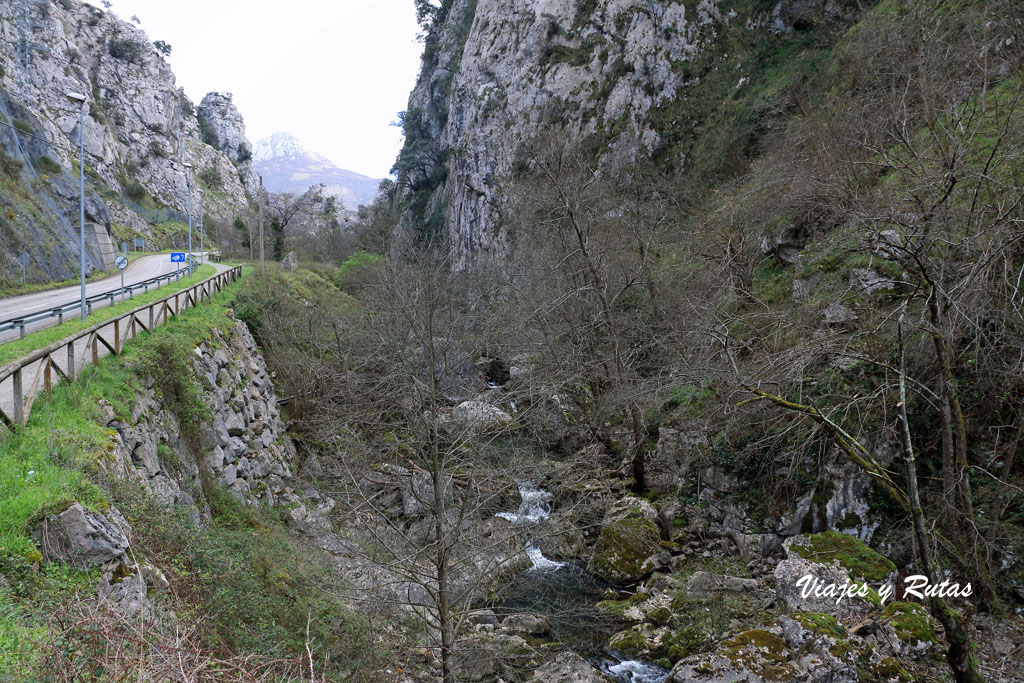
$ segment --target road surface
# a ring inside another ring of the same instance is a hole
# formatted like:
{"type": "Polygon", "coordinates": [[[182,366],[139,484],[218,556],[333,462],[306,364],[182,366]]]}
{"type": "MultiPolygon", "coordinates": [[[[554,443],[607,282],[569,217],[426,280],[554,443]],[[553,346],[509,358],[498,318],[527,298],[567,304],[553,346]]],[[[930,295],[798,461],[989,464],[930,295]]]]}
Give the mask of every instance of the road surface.
{"type": "MultiPolygon", "coordinates": [[[[0,321],[27,316],[80,300],[80,283],[72,286],[2,299],[0,299],[0,321]]],[[[138,258],[131,262],[125,270],[125,285],[133,284],[176,271],[183,264],[171,263],[169,254],[157,254],[138,258]]],[[[99,294],[120,291],[121,285],[120,275],[116,275],[86,284],[87,297],[99,294]]],[[[26,334],[57,324],[58,319],[54,317],[39,321],[26,326],[26,334]]],[[[15,329],[0,333],[0,343],[20,338],[20,329],[15,329]]],[[[103,300],[92,303],[93,311],[110,304],[110,300],[103,300]]],[[[78,315],[78,311],[67,311],[64,319],[73,319],[78,315]]],[[[199,252],[194,252],[197,258],[199,252]]]]}
{"type": "MultiPolygon", "coordinates": [[[[14,400],[12,379],[8,379],[0,383],[0,408],[9,416],[13,416],[14,400]]],[[[23,389],[27,396],[33,385],[37,383],[36,377],[40,368],[42,361],[37,361],[23,368],[24,382],[23,389]]],[[[86,346],[88,339],[84,337],[75,342],[76,367],[82,367],[84,358],[91,362],[91,352],[86,346]]],[[[99,334],[110,344],[114,346],[114,326],[112,322],[99,330],[99,334]]],[[[55,353],[54,362],[62,370],[67,371],[66,350],[55,353]]],[[[232,268],[220,263],[212,262],[218,274],[232,268]]],[[[101,344],[98,347],[98,356],[103,357],[109,355],[108,349],[101,344]]],[[[122,339],[129,335],[129,328],[121,330],[122,339]]],[[[59,383],[60,377],[54,372],[53,377],[54,384],[59,383]]],[[[175,290],[173,286],[167,289],[167,295],[172,295],[175,290]]],[[[73,299],[78,301],[77,288],[73,299]]],[[[0,431],[7,428],[0,422],[0,431]]],[[[164,259],[169,260],[169,255],[162,255],[164,259]]],[[[158,315],[158,325],[163,319],[158,315]]],[[[119,277],[117,290],[120,288],[119,277]]],[[[99,288],[98,292],[107,291],[99,288]]],[[[96,282],[97,286],[103,282],[96,282]]],[[[145,275],[142,280],[147,279],[145,275]]]]}

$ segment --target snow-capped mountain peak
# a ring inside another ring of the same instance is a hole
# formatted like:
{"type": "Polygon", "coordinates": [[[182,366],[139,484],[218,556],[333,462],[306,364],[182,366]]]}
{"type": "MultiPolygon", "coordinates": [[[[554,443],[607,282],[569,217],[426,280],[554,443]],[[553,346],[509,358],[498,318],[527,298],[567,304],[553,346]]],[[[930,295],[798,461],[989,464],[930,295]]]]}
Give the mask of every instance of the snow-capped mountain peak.
{"type": "Polygon", "coordinates": [[[308,149],[293,134],[278,132],[256,142],[253,153],[254,169],[263,176],[265,188],[273,192],[301,193],[313,185],[324,184],[328,192],[337,196],[341,199],[346,209],[353,210],[359,205],[371,203],[375,197],[380,180],[339,168],[330,159],[308,149]]]}

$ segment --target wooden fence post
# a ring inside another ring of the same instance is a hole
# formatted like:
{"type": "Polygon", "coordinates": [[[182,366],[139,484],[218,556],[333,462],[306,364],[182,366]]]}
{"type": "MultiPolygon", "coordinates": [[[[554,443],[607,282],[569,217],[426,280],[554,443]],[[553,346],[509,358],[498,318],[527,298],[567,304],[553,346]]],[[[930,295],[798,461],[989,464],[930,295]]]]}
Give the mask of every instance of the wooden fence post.
{"type": "Polygon", "coordinates": [[[22,373],[22,368],[17,368],[12,375],[14,404],[13,409],[13,420],[14,424],[19,425],[23,424],[24,412],[23,390],[22,373]]]}

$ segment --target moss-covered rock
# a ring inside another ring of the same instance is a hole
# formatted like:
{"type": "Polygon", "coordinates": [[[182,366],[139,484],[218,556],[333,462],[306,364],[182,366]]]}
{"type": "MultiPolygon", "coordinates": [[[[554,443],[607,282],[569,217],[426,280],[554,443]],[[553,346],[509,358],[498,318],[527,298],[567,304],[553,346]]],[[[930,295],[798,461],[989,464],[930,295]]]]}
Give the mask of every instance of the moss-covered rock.
{"type": "Polygon", "coordinates": [[[796,612],[790,615],[790,616],[797,621],[805,628],[817,634],[821,634],[828,635],[834,638],[846,638],[848,634],[845,628],[840,624],[836,618],[828,614],[817,612],[796,612]]]}
{"type": "Polygon", "coordinates": [[[738,681],[789,681],[798,680],[801,672],[798,666],[789,660],[793,653],[783,638],[767,630],[751,629],[740,633],[722,642],[714,653],[690,656],[678,663],[673,669],[668,679],[674,683],[693,680],[738,681]]]}
{"type": "Polygon", "coordinates": [[[894,563],[870,548],[865,543],[850,535],[834,531],[793,538],[792,543],[787,544],[787,549],[808,560],[828,564],[835,560],[846,569],[851,578],[874,583],[882,581],[890,573],[896,570],[894,563]]]}
{"type": "Polygon", "coordinates": [[[900,639],[908,643],[921,642],[935,645],[939,640],[931,617],[921,605],[907,602],[893,602],[886,606],[882,613],[882,620],[890,624],[894,629],[900,639]]]}
{"type": "Polygon", "coordinates": [[[609,647],[613,650],[630,657],[635,657],[647,652],[648,648],[648,642],[644,635],[638,631],[633,629],[629,629],[615,634],[610,640],[609,647]]]}
{"type": "Polygon", "coordinates": [[[643,564],[644,560],[660,551],[660,535],[655,524],[638,515],[623,518],[605,525],[602,529],[592,557],[588,565],[588,571],[594,575],[611,583],[623,585],[637,582],[644,577],[643,564]]]}

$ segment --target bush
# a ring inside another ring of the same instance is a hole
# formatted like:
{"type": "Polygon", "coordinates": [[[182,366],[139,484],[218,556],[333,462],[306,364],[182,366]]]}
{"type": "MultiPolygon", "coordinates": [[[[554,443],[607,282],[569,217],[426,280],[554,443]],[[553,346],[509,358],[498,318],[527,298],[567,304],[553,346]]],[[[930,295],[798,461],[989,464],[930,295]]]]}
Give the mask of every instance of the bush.
{"type": "Polygon", "coordinates": [[[376,280],[381,256],[364,251],[358,251],[350,256],[333,274],[332,279],[338,288],[351,295],[356,295],[365,287],[371,284],[376,280]]]}
{"type": "Polygon", "coordinates": [[[129,39],[113,39],[108,44],[108,51],[111,56],[117,59],[131,63],[139,63],[144,53],[144,47],[142,43],[129,39]]]}
{"type": "Polygon", "coordinates": [[[215,168],[209,167],[200,172],[199,177],[208,187],[215,189],[220,189],[223,184],[223,179],[219,171],[215,168]]]}
{"type": "Polygon", "coordinates": [[[190,349],[182,345],[176,339],[155,336],[140,354],[138,375],[156,378],[156,386],[165,407],[178,418],[183,434],[194,442],[198,441],[201,423],[212,418],[191,364],[193,358],[190,349]]]}
{"type": "Polygon", "coordinates": [[[147,192],[140,182],[133,180],[127,180],[124,189],[126,194],[132,199],[138,202],[144,200],[147,194],[147,192]]]}
{"type": "Polygon", "coordinates": [[[212,125],[209,121],[202,117],[200,117],[199,122],[201,137],[202,141],[206,144],[219,150],[219,139],[212,125]]]}
{"type": "Polygon", "coordinates": [[[157,158],[166,158],[167,155],[165,150],[161,144],[157,140],[152,140],[149,146],[150,155],[157,158]]]}
{"type": "Polygon", "coordinates": [[[0,168],[2,168],[3,172],[10,177],[17,177],[21,172],[23,165],[21,161],[10,156],[9,156],[0,149],[0,168]]]}
{"type": "Polygon", "coordinates": [[[35,164],[39,170],[48,175],[57,175],[63,172],[61,165],[50,157],[45,155],[35,157],[35,164]]]}
{"type": "Polygon", "coordinates": [[[238,156],[238,162],[243,163],[249,161],[252,157],[252,153],[251,149],[248,145],[244,144],[240,146],[238,156]]]}

